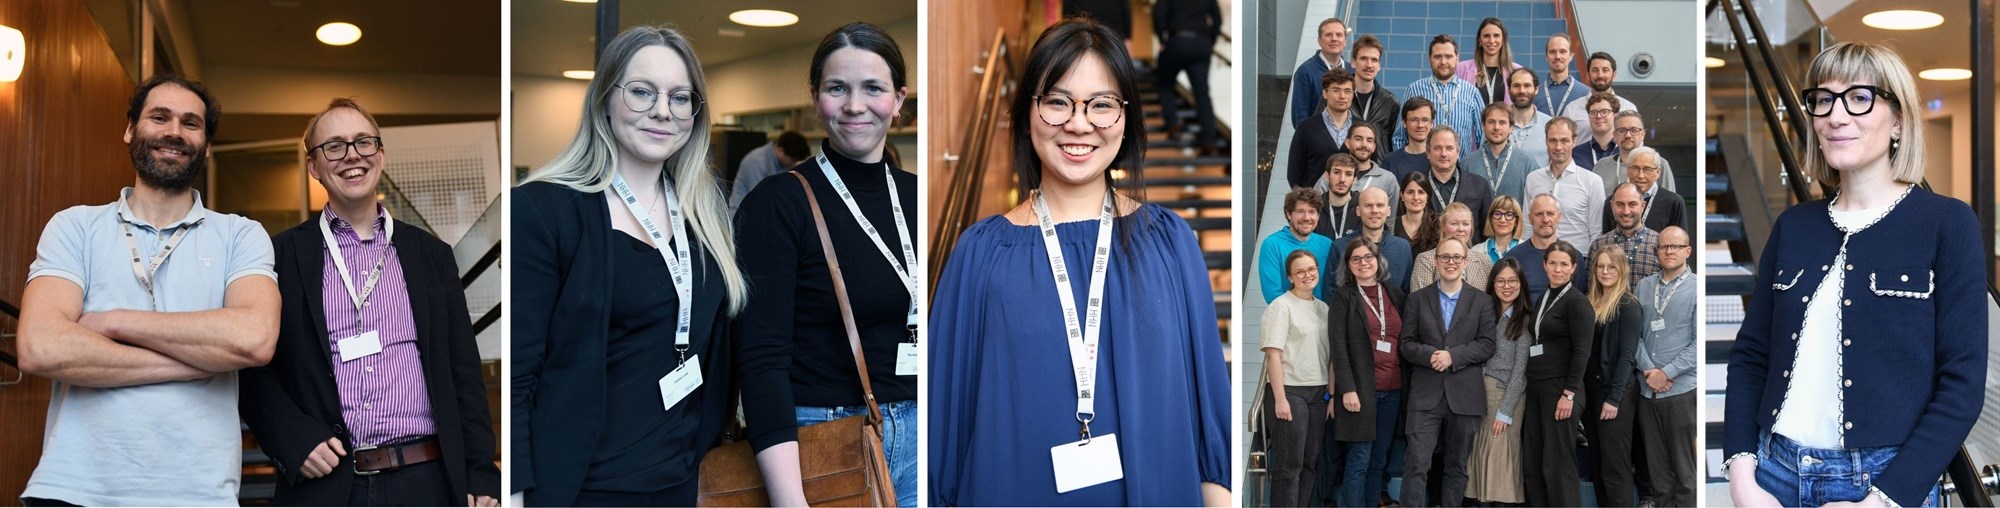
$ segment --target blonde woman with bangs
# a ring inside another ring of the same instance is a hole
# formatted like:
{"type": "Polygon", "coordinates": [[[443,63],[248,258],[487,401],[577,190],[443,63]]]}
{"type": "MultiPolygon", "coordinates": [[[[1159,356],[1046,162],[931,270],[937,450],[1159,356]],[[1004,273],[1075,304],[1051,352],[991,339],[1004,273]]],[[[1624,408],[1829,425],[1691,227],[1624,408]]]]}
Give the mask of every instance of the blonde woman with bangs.
{"type": "Polygon", "coordinates": [[[1804,150],[1808,175],[1839,187],[1831,198],[1796,204],[1777,218],[1758,264],[1750,305],[1730,355],[1727,383],[1724,452],[1732,500],[1739,506],[1930,506],[1939,502],[1939,479],[1982,410],[1988,337],[1980,227],[1968,204],[1920,187],[1926,171],[1921,98],[1905,62],[1889,47],[1867,43],[1841,43],[1822,52],[1810,64],[1800,96],[1811,121],[1804,150]]]}
{"type": "Polygon", "coordinates": [[[1488,239],[1473,248],[1473,255],[1485,254],[1491,265],[1497,266],[1502,258],[1506,257],[1508,252],[1521,243],[1526,216],[1523,212],[1521,203],[1511,196],[1496,196],[1488,210],[1483,233],[1488,239]]]}
{"type": "Polygon", "coordinates": [[[511,323],[512,367],[512,505],[601,506],[690,506],[695,503],[699,460],[716,442],[731,412],[728,388],[736,369],[728,339],[730,319],[743,308],[748,288],[738,267],[726,201],[709,160],[710,115],[702,100],[707,90],[699,62],[685,37],[670,27],[643,26],[626,30],[605,47],[584,97],[580,128],[568,147],[513,190],[511,323]]]}
{"type": "Polygon", "coordinates": [[[1622,248],[1605,248],[1596,250],[1589,265],[1589,300],[1595,319],[1598,337],[1592,344],[1591,358],[1585,370],[1585,402],[1581,411],[1587,438],[1594,456],[1596,498],[1602,506],[1637,506],[1639,500],[1634,498],[1634,463],[1632,459],[1633,435],[1637,425],[1631,402],[1638,401],[1638,385],[1636,381],[1635,354],[1643,332],[1643,311],[1630,286],[1630,262],[1622,248]]]}

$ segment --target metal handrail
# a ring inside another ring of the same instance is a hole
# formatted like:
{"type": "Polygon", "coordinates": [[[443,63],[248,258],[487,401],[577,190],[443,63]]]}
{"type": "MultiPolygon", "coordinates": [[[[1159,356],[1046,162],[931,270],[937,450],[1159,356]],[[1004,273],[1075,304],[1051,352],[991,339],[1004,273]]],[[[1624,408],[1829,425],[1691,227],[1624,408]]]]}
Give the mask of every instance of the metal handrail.
{"type": "MultiPolygon", "coordinates": [[[[1759,109],[1777,147],[1782,170],[1786,175],[1787,183],[1798,203],[1814,199],[1805,183],[1803,168],[1800,164],[1790,135],[1785,132],[1778,107],[1771,95],[1790,96],[1784,93],[1774,93],[1765,85],[1763,76],[1756,72],[1758,68],[1750,65],[1753,45],[1760,48],[1759,52],[1765,59],[1764,69],[1775,76],[1773,80],[1783,80],[1782,73],[1777,67],[1770,51],[1768,39],[1764,38],[1761,27],[1757,29],[1758,36],[1752,45],[1744,34],[1743,21],[1735,15],[1736,7],[1749,8],[1732,0],[1710,0],[1707,11],[1714,12],[1720,9],[1729,26],[1751,82],[1751,86],[1758,99],[1759,109]]],[[[1795,125],[1795,132],[1804,132],[1803,127],[1795,125]]],[[[1794,104],[1792,111],[1799,111],[1794,104]]]]}
{"type": "Polygon", "coordinates": [[[983,65],[974,71],[982,75],[976,98],[972,121],[955,159],[948,158],[940,165],[949,168],[951,176],[940,213],[938,227],[933,231],[929,269],[931,290],[935,292],[937,282],[961,232],[970,227],[978,208],[980,197],[979,187],[988,168],[988,152],[990,141],[1005,103],[1005,79],[1012,74],[1005,29],[996,29],[983,65]]]}

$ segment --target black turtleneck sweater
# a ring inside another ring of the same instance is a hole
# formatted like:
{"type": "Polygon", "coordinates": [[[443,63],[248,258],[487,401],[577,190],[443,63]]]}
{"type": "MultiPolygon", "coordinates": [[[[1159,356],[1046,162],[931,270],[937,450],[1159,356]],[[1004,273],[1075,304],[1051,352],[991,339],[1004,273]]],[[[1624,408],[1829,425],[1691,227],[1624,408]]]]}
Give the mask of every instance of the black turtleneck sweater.
{"type": "MultiPolygon", "coordinates": [[[[738,264],[750,281],[750,300],[738,321],[737,355],[740,360],[742,392],[752,445],[757,450],[796,439],[795,407],[857,406],[865,403],[823,251],[803,189],[792,174],[780,173],[761,181],[744,199],[736,215],[738,264]]],[[[897,345],[907,340],[906,314],[910,298],[897,275],[834,190],[815,159],[808,159],[792,169],[805,176],[822,211],[842,268],[846,288],[867,361],[872,389],[879,404],[915,400],[917,376],[895,376],[897,345]]],[[[902,258],[883,163],[865,164],[845,157],[824,143],[821,148],[891,253],[902,258]]],[[[920,230],[916,175],[897,169],[892,172],[914,247],[920,230]]]]}
{"type": "Polygon", "coordinates": [[[1594,340],[1596,327],[1594,313],[1583,286],[1576,287],[1563,294],[1563,286],[1555,286],[1545,291],[1542,298],[1531,302],[1531,312],[1541,313],[1545,299],[1553,298],[1562,293],[1562,298],[1547,303],[1546,315],[1540,316],[1532,315],[1530,325],[1540,332],[1534,339],[1541,348],[1543,354],[1530,356],[1526,366],[1526,378],[1531,381],[1560,380],[1562,388],[1576,392],[1578,401],[1583,399],[1582,381],[1594,340]]]}

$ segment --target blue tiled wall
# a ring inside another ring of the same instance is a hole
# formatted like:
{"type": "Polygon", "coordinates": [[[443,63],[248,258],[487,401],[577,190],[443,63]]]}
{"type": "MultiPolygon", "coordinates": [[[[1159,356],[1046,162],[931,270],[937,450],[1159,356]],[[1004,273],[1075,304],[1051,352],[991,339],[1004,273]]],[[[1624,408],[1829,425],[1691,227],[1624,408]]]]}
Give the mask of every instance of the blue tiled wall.
{"type": "MultiPolygon", "coordinates": [[[[1402,96],[1406,84],[1429,74],[1427,55],[1429,40],[1439,33],[1448,34],[1459,42],[1460,61],[1472,56],[1476,43],[1476,30],[1481,20],[1487,17],[1496,17],[1505,22],[1515,62],[1533,69],[1546,80],[1545,48],[1548,35],[1565,31],[1564,21],[1557,17],[1553,1],[1522,0],[1518,1],[1461,1],[1457,0],[1415,1],[1365,0],[1360,3],[1358,16],[1349,41],[1364,34],[1373,35],[1382,40],[1386,50],[1380,81],[1402,96]]],[[[1572,73],[1577,70],[1583,55],[1578,55],[1571,67],[1572,73]]]]}

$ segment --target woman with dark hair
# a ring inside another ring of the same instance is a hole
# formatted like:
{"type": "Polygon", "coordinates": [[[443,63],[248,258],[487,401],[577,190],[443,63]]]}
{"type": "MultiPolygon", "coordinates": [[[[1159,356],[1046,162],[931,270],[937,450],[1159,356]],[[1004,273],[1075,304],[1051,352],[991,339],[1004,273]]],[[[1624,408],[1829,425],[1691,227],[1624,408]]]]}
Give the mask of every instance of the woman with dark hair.
{"type": "Polygon", "coordinates": [[[580,128],[568,147],[513,190],[511,298],[512,426],[509,468],[512,472],[513,505],[594,506],[670,506],[696,503],[699,460],[717,442],[732,411],[728,386],[736,372],[727,322],[745,306],[749,288],[740,272],[725,197],[709,162],[709,113],[702,100],[706,87],[699,63],[686,38],[673,28],[645,26],[626,30],[606,46],[586,91],[580,128]]]}
{"type": "Polygon", "coordinates": [[[1403,307],[1406,296],[1402,289],[1381,283],[1388,276],[1386,258],[1380,255],[1376,245],[1363,236],[1349,241],[1335,259],[1346,263],[1339,289],[1327,292],[1329,299],[1328,328],[1335,382],[1333,439],[1345,443],[1344,471],[1337,506],[1362,506],[1365,496],[1383,491],[1386,483],[1385,470],[1401,413],[1403,370],[1398,355],[1403,324],[1403,307]]]}
{"type": "Polygon", "coordinates": [[[1439,239],[1440,219],[1437,214],[1430,213],[1429,200],[1433,198],[1430,194],[1431,189],[1428,172],[1412,172],[1400,178],[1397,211],[1398,215],[1391,219],[1393,234],[1410,242],[1413,252],[1426,252],[1434,249],[1439,239]]]}
{"type": "Polygon", "coordinates": [[[1519,63],[1514,63],[1507,31],[1501,19],[1489,17],[1481,21],[1476,33],[1474,57],[1459,62],[1455,68],[1455,76],[1474,84],[1479,91],[1484,104],[1511,104],[1511,92],[1508,86],[1508,79],[1513,69],[1523,68],[1519,63]]]}
{"type": "Polygon", "coordinates": [[[1566,241],[1557,240],[1545,254],[1543,263],[1549,287],[1534,305],[1533,322],[1529,323],[1532,338],[1525,367],[1527,381],[1522,430],[1522,442],[1525,500],[1529,506],[1580,506],[1578,466],[1576,462],[1577,398],[1583,390],[1581,383],[1595,333],[1595,313],[1583,290],[1574,288],[1572,280],[1583,254],[1566,241]]]}
{"type": "Polygon", "coordinates": [[[855,22],[838,28],[823,37],[811,61],[807,86],[827,136],[818,154],[784,173],[765,180],[743,200],[737,215],[740,264],[754,289],[749,302],[760,317],[739,321],[738,353],[742,362],[742,396],[750,440],[776,504],[803,505],[797,443],[798,427],[871,413],[870,405],[879,406],[881,438],[899,506],[916,505],[916,385],[917,265],[915,249],[916,175],[897,168],[886,153],[888,131],[907,97],[905,61],[897,43],[876,25],[855,22]],[[834,253],[824,251],[806,187],[820,208],[834,253]],[[850,317],[870,383],[862,384],[846,319],[850,317]],[[848,301],[839,302],[828,258],[837,258],[848,301]]]}
{"type": "Polygon", "coordinates": [[[1987,376],[1988,332],[1980,226],[1967,203],[1922,188],[1926,162],[1924,107],[1907,65],[1891,48],[1867,43],[1842,43],[1824,50],[1809,65],[1801,101],[1811,122],[1805,150],[1808,175],[1839,187],[1836,197],[1796,204],[1776,219],[1759,264],[1750,304],[1730,355],[1727,383],[1724,450],[1732,501],[1744,506],[1813,506],[1854,503],[1858,506],[1931,506],[1939,502],[1939,479],[1981,414],[1987,376]]]}
{"type": "Polygon", "coordinates": [[[1122,189],[1137,189],[1145,138],[1136,97],[1141,91],[1119,35],[1092,21],[1071,18],[1048,28],[1033,46],[1010,110],[1014,166],[1024,201],[1005,214],[988,217],[967,229],[938,281],[931,317],[928,459],[930,505],[1228,505],[1230,476],[1230,391],[1208,273],[1193,232],[1179,216],[1122,189]]]}
{"type": "Polygon", "coordinates": [[[1468,462],[1469,470],[1466,497],[1489,503],[1523,503],[1521,428],[1518,420],[1525,415],[1526,367],[1533,341],[1529,320],[1531,311],[1527,302],[1522,265],[1518,259],[1509,257],[1500,259],[1489,275],[1487,288],[1497,303],[1497,329],[1502,333],[1496,343],[1495,354],[1484,365],[1488,428],[1476,433],[1468,462]]]}

